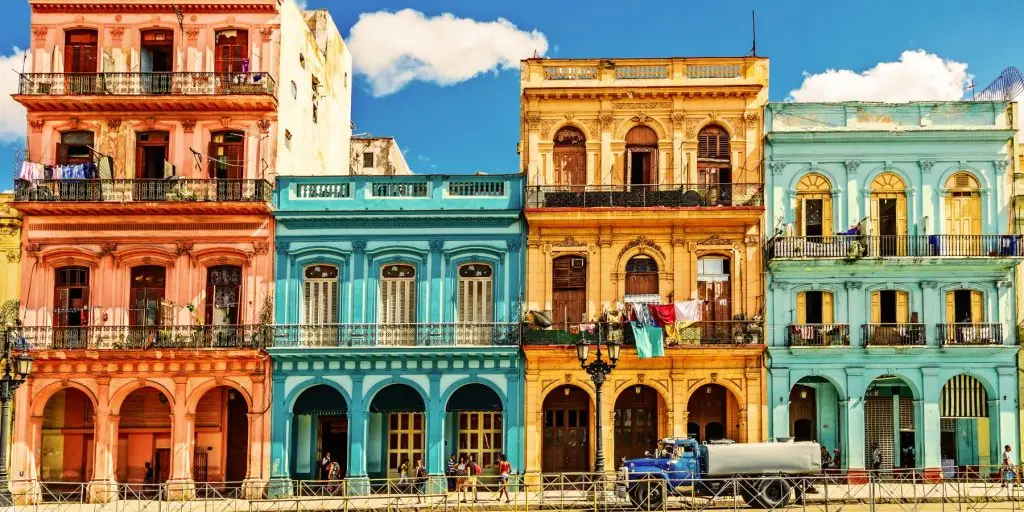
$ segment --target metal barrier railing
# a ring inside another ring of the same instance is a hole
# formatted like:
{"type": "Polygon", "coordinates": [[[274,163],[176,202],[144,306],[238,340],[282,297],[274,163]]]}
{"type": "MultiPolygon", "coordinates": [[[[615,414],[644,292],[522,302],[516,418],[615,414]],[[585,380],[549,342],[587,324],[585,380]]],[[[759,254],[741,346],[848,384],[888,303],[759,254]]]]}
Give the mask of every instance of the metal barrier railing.
{"type": "MultiPolygon", "coordinates": [[[[815,475],[786,477],[764,476],[705,478],[674,487],[660,475],[639,475],[579,473],[511,475],[506,481],[497,476],[478,476],[475,481],[459,476],[455,482],[444,476],[434,476],[421,480],[348,479],[333,481],[296,481],[285,496],[245,496],[234,491],[244,487],[239,483],[197,483],[183,492],[182,484],[116,484],[116,497],[112,502],[89,510],[139,510],[147,512],[189,511],[222,512],[247,509],[251,512],[382,510],[417,509],[436,510],[491,509],[500,504],[501,510],[550,510],[646,512],[656,511],[755,508],[770,510],[794,507],[833,512],[844,508],[882,505],[906,511],[938,511],[937,504],[955,503],[958,509],[979,510],[991,506],[1014,511],[1024,499],[1024,487],[1018,479],[1005,480],[999,467],[973,468],[965,471],[951,471],[940,475],[912,469],[894,469],[845,473],[831,470],[815,475]]],[[[89,501],[89,483],[38,482],[27,487],[33,489],[35,500],[17,490],[27,486],[13,486],[20,509],[50,512],[76,512],[89,501]]]]}

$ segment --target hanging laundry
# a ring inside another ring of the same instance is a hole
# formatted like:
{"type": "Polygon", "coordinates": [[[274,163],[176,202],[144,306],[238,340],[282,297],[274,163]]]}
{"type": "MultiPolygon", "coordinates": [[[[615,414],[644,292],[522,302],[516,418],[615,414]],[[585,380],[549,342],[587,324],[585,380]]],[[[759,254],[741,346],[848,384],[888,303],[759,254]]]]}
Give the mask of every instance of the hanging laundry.
{"type": "Polygon", "coordinates": [[[635,321],[642,325],[653,325],[653,319],[646,304],[634,304],[636,303],[630,305],[632,310],[631,320],[635,321]]]}
{"type": "Polygon", "coordinates": [[[664,356],[663,329],[655,326],[647,326],[645,330],[647,335],[648,343],[650,350],[650,357],[660,357],[664,356]]]}
{"type": "Polygon", "coordinates": [[[113,164],[112,157],[108,156],[99,156],[97,164],[97,175],[99,179],[106,180],[113,180],[113,164]]]}
{"type": "Polygon", "coordinates": [[[692,322],[699,321],[701,317],[702,306],[704,301],[698,300],[690,300],[686,301],[678,301],[673,304],[675,311],[675,320],[678,322],[692,322]]]}
{"type": "Polygon", "coordinates": [[[655,325],[659,327],[663,327],[667,325],[671,325],[676,319],[675,309],[674,305],[670,305],[648,304],[648,308],[655,325]]]}
{"type": "Polygon", "coordinates": [[[638,322],[630,322],[629,326],[631,330],[637,350],[638,356],[641,359],[652,357],[651,354],[652,349],[651,348],[646,327],[638,322]]]}

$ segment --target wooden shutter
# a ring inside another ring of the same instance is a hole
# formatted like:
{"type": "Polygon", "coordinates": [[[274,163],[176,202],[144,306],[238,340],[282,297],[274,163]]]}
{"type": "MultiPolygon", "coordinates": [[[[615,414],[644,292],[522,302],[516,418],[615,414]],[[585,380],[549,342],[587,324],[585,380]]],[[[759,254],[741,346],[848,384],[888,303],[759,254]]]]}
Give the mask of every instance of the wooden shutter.
{"type": "Polygon", "coordinates": [[[395,324],[414,323],[416,311],[415,278],[406,278],[384,278],[381,282],[381,296],[382,304],[380,322],[384,324],[395,324]]]}
{"type": "Polygon", "coordinates": [[[56,163],[59,165],[65,165],[70,163],[69,148],[67,144],[59,143],[57,144],[56,159],[56,163]]]}
{"type": "Polygon", "coordinates": [[[796,324],[806,324],[806,292],[798,292],[796,299],[796,324]]]}
{"type": "Polygon", "coordinates": [[[796,209],[796,216],[797,236],[806,236],[806,221],[804,213],[806,210],[806,199],[798,197],[796,209]]]}
{"type": "Polygon", "coordinates": [[[822,304],[821,308],[822,312],[822,323],[826,324],[830,324],[834,322],[833,301],[833,295],[829,292],[821,292],[821,298],[822,304]]]}
{"type": "Polygon", "coordinates": [[[210,179],[217,179],[217,150],[218,144],[212,140],[208,145],[207,159],[208,161],[208,170],[210,179]]]}
{"type": "Polygon", "coordinates": [[[880,297],[880,291],[875,291],[871,293],[871,323],[876,324],[881,322],[880,297]]]}
{"type": "Polygon", "coordinates": [[[945,323],[955,323],[957,320],[955,316],[955,293],[952,291],[950,291],[945,293],[945,316],[946,318],[945,323]]]}
{"type": "Polygon", "coordinates": [[[491,323],[493,319],[493,280],[490,276],[486,277],[469,277],[459,276],[457,307],[458,321],[462,323],[491,323]]]}
{"type": "Polygon", "coordinates": [[[160,316],[159,325],[168,326],[175,324],[174,317],[174,303],[165,299],[161,299],[159,304],[160,310],[160,316]]]}
{"type": "Polygon", "coordinates": [[[901,291],[896,291],[896,317],[897,323],[908,323],[909,321],[908,301],[909,297],[907,292],[901,291]]]}
{"type": "Polygon", "coordinates": [[[971,223],[970,228],[971,229],[970,234],[975,235],[979,235],[983,234],[982,227],[982,209],[981,198],[976,193],[971,195],[969,207],[971,223]]]}
{"type": "Polygon", "coordinates": [[[971,290],[971,319],[972,323],[984,323],[984,311],[983,294],[979,291],[971,290]]]}
{"type": "MultiPolygon", "coordinates": [[[[897,199],[897,235],[900,237],[905,237],[907,228],[907,204],[905,195],[900,194],[897,199]]],[[[906,243],[904,238],[898,238],[896,243],[897,245],[897,254],[902,256],[906,254],[906,243]]]]}
{"type": "Polygon", "coordinates": [[[303,323],[314,325],[337,324],[337,306],[338,282],[336,278],[328,279],[306,279],[304,283],[303,298],[303,323]]]}
{"type": "Polygon", "coordinates": [[[822,197],[822,235],[827,237],[833,235],[834,233],[832,225],[833,216],[832,209],[832,203],[831,196],[830,195],[822,197]]]}

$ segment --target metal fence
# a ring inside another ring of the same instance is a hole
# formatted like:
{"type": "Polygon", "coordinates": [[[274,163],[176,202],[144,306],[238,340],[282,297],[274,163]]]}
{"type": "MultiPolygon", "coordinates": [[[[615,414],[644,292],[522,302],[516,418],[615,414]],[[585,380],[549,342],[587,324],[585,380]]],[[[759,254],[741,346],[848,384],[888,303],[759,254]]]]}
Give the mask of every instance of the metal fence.
{"type": "Polygon", "coordinates": [[[918,257],[1024,257],[1024,246],[1021,235],[918,235],[896,236],[838,235],[817,236],[777,236],[767,242],[767,258],[808,259],[822,259],[837,258],[851,260],[863,258],[918,257]]]}
{"type": "MultiPolygon", "coordinates": [[[[484,475],[474,487],[466,484],[454,491],[452,484],[460,485],[444,477],[431,477],[424,481],[350,479],[331,482],[296,482],[280,496],[251,499],[222,489],[241,489],[241,484],[199,484],[187,494],[175,496],[167,484],[149,485],[117,484],[116,498],[107,503],[88,504],[88,484],[39,483],[35,503],[19,505],[14,509],[48,512],[80,511],[207,512],[247,511],[254,512],[381,510],[540,510],[614,512],[642,512],[675,510],[778,509],[836,512],[848,509],[913,512],[940,511],[1024,510],[1024,486],[1017,480],[1001,480],[998,468],[992,468],[928,478],[919,470],[867,472],[856,474],[832,472],[806,477],[738,477],[700,480],[693,485],[672,488],[661,477],[633,477],[627,482],[622,474],[600,474],[584,473],[551,475],[531,474],[510,476],[503,494],[500,477],[484,475]]],[[[28,496],[15,494],[20,503],[27,503],[28,496]]]]}
{"type": "Polygon", "coordinates": [[[272,346],[279,348],[296,347],[333,347],[412,346],[519,346],[521,324],[513,322],[497,322],[493,323],[419,323],[397,324],[358,323],[340,324],[285,324],[273,326],[274,337],[272,346]]]}
{"type": "Polygon", "coordinates": [[[10,328],[9,333],[16,341],[16,348],[23,350],[42,350],[46,349],[77,350],[111,349],[116,350],[221,348],[264,348],[272,337],[271,327],[259,325],[195,325],[191,326],[90,326],[72,327],[66,326],[24,327],[10,328]]]}
{"type": "Polygon", "coordinates": [[[261,179],[193,179],[180,177],[164,179],[92,179],[15,181],[15,201],[52,202],[264,202],[270,201],[273,187],[268,181],[261,179]]]}
{"type": "Polygon", "coordinates": [[[526,208],[535,208],[648,207],[667,207],[672,208],[693,207],[730,206],[758,207],[763,206],[763,184],[735,183],[733,184],[669,184],[647,185],[551,185],[526,187],[526,208]]]}
{"type": "Polygon", "coordinates": [[[236,73],[192,72],[96,72],[92,73],[24,73],[20,75],[18,94],[33,96],[61,96],[80,95],[87,96],[110,95],[119,96],[192,95],[275,95],[277,82],[267,73],[258,72],[236,73]]]}

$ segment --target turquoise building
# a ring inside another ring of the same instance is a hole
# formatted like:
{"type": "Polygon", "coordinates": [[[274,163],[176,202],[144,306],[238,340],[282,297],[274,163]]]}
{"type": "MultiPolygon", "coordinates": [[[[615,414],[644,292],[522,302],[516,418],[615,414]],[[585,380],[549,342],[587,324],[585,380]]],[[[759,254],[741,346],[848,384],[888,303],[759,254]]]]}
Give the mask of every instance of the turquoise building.
{"type": "Polygon", "coordinates": [[[519,308],[523,260],[522,181],[520,175],[280,177],[275,191],[276,249],[275,341],[269,351],[273,367],[272,478],[276,481],[326,479],[321,462],[326,455],[341,465],[341,476],[353,479],[397,478],[402,464],[422,458],[431,475],[443,475],[449,454],[469,455],[491,473],[501,454],[506,454],[515,470],[522,469],[523,372],[519,349],[519,308]]]}
{"type": "Polygon", "coordinates": [[[825,104],[772,103],[766,107],[766,226],[773,235],[766,241],[766,267],[770,436],[818,440],[832,452],[839,448],[841,466],[850,470],[912,468],[949,476],[957,471],[989,471],[982,466],[1000,464],[1001,445],[1018,446],[1015,286],[1015,269],[1024,254],[1021,238],[1009,234],[1010,168],[1016,116],[1013,105],[999,102],[935,102],[892,104],[850,102],[825,104]]]}

